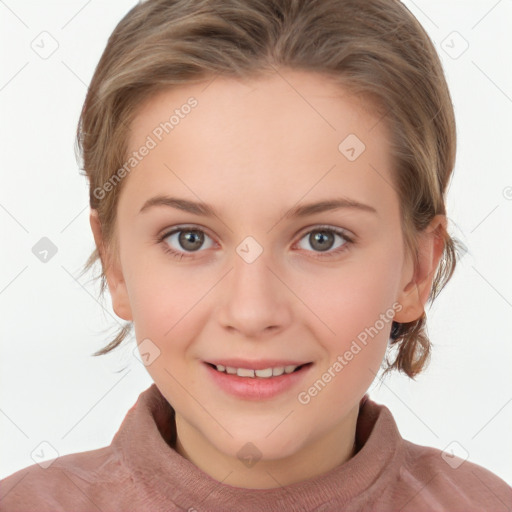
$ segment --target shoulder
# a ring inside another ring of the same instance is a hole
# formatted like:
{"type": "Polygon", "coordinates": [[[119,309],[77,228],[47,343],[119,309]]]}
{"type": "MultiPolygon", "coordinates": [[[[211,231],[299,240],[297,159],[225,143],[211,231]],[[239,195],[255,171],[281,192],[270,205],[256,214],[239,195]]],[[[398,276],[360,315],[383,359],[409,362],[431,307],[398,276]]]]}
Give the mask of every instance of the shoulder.
{"type": "Polygon", "coordinates": [[[512,506],[512,488],[502,479],[484,467],[435,448],[423,446],[404,440],[403,445],[403,462],[399,469],[399,480],[403,488],[408,490],[409,502],[406,509],[417,510],[423,509],[438,510],[462,510],[466,511],[481,510],[509,510],[512,506]]]}
{"type": "Polygon", "coordinates": [[[47,511],[75,510],[76,511],[97,509],[108,510],[108,496],[124,488],[129,495],[129,485],[130,475],[125,469],[116,452],[110,446],[94,450],[61,456],[53,460],[50,465],[42,464],[34,464],[18,471],[0,481],[0,511],[26,511],[30,510],[47,511]]]}

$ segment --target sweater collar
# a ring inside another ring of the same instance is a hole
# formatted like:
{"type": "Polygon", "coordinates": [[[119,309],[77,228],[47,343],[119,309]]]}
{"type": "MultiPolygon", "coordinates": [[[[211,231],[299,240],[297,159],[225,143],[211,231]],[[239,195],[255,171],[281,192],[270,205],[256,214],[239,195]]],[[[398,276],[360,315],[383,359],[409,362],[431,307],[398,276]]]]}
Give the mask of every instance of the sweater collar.
{"type": "Polygon", "coordinates": [[[182,456],[172,448],[176,437],[174,411],[154,383],[148,389],[141,393],[135,405],[130,409],[112,442],[113,449],[120,456],[134,480],[145,493],[147,502],[155,507],[164,506],[170,502],[186,510],[239,511],[242,503],[245,511],[288,510],[315,510],[324,505],[340,507],[349,503],[358,496],[364,494],[367,500],[378,479],[390,481],[394,478],[392,472],[392,460],[401,456],[400,448],[402,440],[392,415],[388,408],[371,400],[367,394],[361,399],[356,431],[357,453],[349,460],[324,474],[309,480],[274,489],[242,489],[218,482],[182,456]]]}

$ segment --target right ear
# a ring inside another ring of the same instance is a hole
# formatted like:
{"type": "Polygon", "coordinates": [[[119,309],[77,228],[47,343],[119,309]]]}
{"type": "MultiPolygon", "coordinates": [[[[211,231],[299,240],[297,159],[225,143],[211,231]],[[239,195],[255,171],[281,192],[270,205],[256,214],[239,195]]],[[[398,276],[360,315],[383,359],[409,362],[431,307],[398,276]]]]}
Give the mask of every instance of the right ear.
{"type": "Polygon", "coordinates": [[[90,213],[90,223],[96,246],[100,256],[103,269],[112,300],[112,304],[114,311],[118,317],[131,322],[133,319],[127,289],[119,259],[114,255],[108,254],[104,241],[100,222],[97,210],[91,208],[90,213]]]}

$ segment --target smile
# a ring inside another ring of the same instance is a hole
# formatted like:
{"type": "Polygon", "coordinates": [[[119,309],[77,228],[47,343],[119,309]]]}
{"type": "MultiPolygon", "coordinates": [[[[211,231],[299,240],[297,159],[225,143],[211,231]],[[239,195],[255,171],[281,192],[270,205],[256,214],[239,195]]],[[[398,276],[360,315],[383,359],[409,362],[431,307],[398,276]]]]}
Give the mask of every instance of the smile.
{"type": "Polygon", "coordinates": [[[255,378],[269,378],[292,373],[300,369],[303,365],[291,365],[272,367],[261,369],[236,368],[229,366],[225,366],[220,364],[216,365],[211,364],[217,371],[232,375],[236,375],[240,377],[255,378]]]}
{"type": "Polygon", "coordinates": [[[313,362],[303,363],[299,362],[270,360],[254,362],[233,359],[213,362],[204,362],[203,367],[207,370],[207,374],[216,388],[227,394],[243,400],[252,400],[259,401],[273,398],[291,391],[295,388],[300,389],[305,386],[304,382],[312,372],[313,362]]]}

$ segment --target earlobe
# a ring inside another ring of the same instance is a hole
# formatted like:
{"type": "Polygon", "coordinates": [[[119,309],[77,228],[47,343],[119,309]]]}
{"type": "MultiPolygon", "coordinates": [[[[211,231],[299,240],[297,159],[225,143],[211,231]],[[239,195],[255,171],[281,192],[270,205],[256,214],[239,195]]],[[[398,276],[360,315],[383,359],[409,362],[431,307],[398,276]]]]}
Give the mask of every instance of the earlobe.
{"type": "Polygon", "coordinates": [[[394,320],[400,323],[405,323],[412,322],[418,319],[423,315],[426,303],[430,294],[438,266],[444,250],[444,242],[441,231],[446,230],[447,221],[445,215],[436,215],[429,225],[418,237],[418,255],[413,274],[413,276],[402,290],[398,298],[398,302],[402,305],[402,309],[395,315],[394,320]]]}
{"type": "Polygon", "coordinates": [[[97,210],[91,208],[90,213],[90,223],[96,246],[100,255],[103,270],[112,300],[112,307],[117,316],[125,320],[129,321],[133,320],[127,289],[119,259],[108,254],[106,246],[103,238],[101,226],[97,210]]]}

